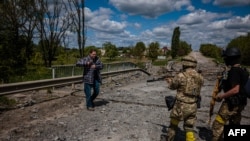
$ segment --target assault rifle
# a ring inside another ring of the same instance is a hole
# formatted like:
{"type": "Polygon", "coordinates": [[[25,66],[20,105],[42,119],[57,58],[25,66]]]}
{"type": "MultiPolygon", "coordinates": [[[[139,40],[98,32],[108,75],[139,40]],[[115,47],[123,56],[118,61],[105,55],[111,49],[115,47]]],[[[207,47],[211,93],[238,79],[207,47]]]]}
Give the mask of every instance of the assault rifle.
{"type": "Polygon", "coordinates": [[[214,87],[210,103],[209,117],[208,124],[210,127],[211,120],[213,113],[214,108],[216,100],[216,97],[221,90],[222,88],[222,81],[225,76],[224,76],[226,71],[226,67],[225,66],[223,72],[219,73],[217,76],[216,83],[214,87]]]}
{"type": "Polygon", "coordinates": [[[166,80],[166,78],[170,78],[175,76],[171,76],[165,75],[164,76],[156,78],[148,79],[147,82],[151,82],[158,81],[166,80]]]}
{"type": "MultiPolygon", "coordinates": [[[[168,71],[164,72],[168,74],[165,75],[157,78],[148,79],[147,82],[151,82],[165,80],[168,78],[172,78],[182,71],[183,70],[178,70],[180,71],[168,71]]],[[[198,73],[202,73],[202,70],[197,70],[198,73]]]]}
{"type": "Polygon", "coordinates": [[[158,81],[166,80],[168,78],[172,78],[181,71],[166,71],[162,74],[166,74],[164,75],[159,77],[148,79],[147,82],[151,82],[158,81]]]}

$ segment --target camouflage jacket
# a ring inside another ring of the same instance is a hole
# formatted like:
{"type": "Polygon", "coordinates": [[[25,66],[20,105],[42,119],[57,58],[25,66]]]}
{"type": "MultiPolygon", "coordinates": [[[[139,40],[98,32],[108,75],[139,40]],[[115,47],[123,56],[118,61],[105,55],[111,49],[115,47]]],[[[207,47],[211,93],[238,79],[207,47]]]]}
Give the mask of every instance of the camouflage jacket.
{"type": "Polygon", "coordinates": [[[193,103],[197,102],[197,98],[200,96],[201,88],[204,83],[204,79],[203,76],[194,69],[190,68],[189,68],[182,72],[180,73],[175,76],[169,84],[169,88],[173,90],[177,90],[177,92],[176,99],[185,103],[193,103]],[[191,81],[189,81],[190,78],[194,79],[191,81]]]}

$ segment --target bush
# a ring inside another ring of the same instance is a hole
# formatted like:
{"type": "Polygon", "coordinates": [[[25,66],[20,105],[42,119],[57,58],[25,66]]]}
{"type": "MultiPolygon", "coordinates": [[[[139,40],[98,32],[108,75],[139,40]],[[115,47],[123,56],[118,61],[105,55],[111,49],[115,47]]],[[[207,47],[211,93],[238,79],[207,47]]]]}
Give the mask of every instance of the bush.
{"type": "Polygon", "coordinates": [[[152,64],[156,66],[164,66],[169,62],[166,60],[156,60],[158,61],[153,61],[152,64]]]}
{"type": "Polygon", "coordinates": [[[14,106],[17,102],[13,99],[8,99],[8,98],[4,96],[0,96],[0,106],[5,106],[9,107],[14,106]]]}

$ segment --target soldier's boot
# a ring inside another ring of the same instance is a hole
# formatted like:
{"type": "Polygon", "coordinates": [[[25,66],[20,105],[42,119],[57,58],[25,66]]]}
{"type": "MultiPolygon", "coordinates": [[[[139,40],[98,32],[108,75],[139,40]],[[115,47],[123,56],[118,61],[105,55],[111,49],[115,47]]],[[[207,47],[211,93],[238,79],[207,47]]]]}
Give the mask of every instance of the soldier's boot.
{"type": "Polygon", "coordinates": [[[186,141],[195,141],[195,139],[194,132],[192,131],[187,131],[186,134],[186,141]]]}
{"type": "Polygon", "coordinates": [[[176,130],[177,129],[169,128],[167,133],[166,140],[167,141],[174,141],[175,136],[176,132],[176,130]]]}
{"type": "Polygon", "coordinates": [[[211,141],[223,141],[224,140],[222,136],[222,135],[218,136],[212,136],[212,137],[211,141]]]}
{"type": "Polygon", "coordinates": [[[161,134],[160,139],[160,141],[167,141],[167,135],[163,134],[161,134]]]}
{"type": "Polygon", "coordinates": [[[171,119],[169,128],[168,129],[167,134],[166,141],[174,141],[175,136],[177,128],[178,128],[179,121],[175,119],[171,119]]]}

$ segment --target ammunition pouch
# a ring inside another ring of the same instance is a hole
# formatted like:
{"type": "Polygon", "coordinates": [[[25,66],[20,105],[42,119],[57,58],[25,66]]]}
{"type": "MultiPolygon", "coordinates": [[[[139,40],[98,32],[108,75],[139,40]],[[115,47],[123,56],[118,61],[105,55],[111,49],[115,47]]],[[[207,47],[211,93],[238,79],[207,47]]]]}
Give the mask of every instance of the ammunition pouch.
{"type": "Polygon", "coordinates": [[[173,96],[165,96],[165,101],[169,112],[172,108],[173,108],[176,100],[177,99],[173,96]]]}
{"type": "Polygon", "coordinates": [[[240,94],[236,94],[236,95],[226,98],[226,102],[228,103],[229,109],[229,110],[233,110],[233,108],[239,106],[248,104],[247,103],[247,97],[244,95],[240,94]]]}

